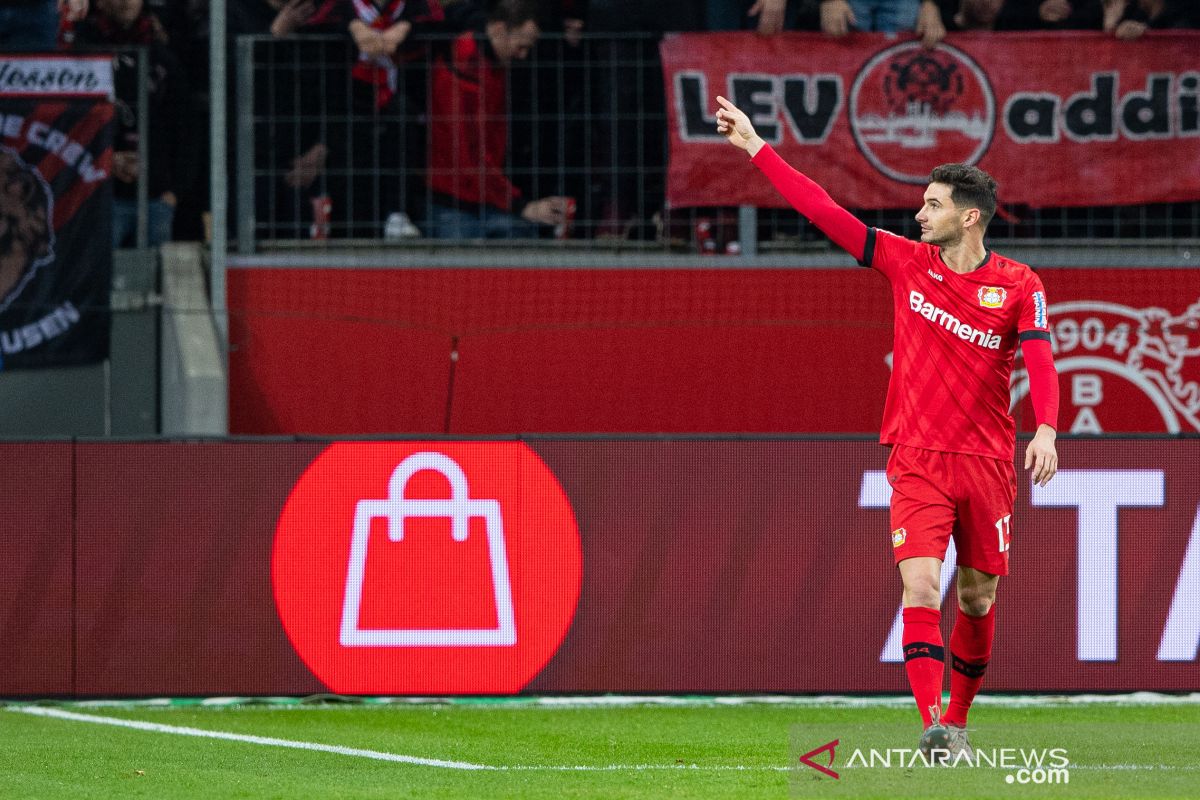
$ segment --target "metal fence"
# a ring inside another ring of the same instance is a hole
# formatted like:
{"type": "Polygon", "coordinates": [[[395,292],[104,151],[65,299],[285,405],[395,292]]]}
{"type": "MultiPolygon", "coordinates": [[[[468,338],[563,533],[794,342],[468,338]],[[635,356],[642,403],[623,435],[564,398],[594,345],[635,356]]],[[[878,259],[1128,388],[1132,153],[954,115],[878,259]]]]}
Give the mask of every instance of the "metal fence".
{"type": "MultiPolygon", "coordinates": [[[[454,39],[433,38],[400,70],[396,93],[385,106],[375,102],[374,90],[351,75],[357,54],[342,38],[241,37],[237,46],[235,116],[238,121],[234,146],[237,231],[242,252],[252,251],[256,241],[317,238],[348,239],[400,239],[427,230],[445,197],[430,177],[430,124],[428,108],[435,61],[444,59],[454,39]],[[415,228],[393,215],[402,213],[415,228]]],[[[570,198],[574,211],[561,226],[521,226],[513,235],[654,243],[660,240],[666,152],[662,81],[654,37],[637,35],[618,38],[589,38],[573,48],[560,38],[544,37],[529,58],[510,65],[501,115],[490,114],[484,123],[507,142],[500,164],[452,164],[449,169],[462,173],[479,172],[478,183],[494,181],[495,166],[528,198],[570,198]]],[[[447,148],[451,143],[433,141],[432,147],[447,148]]]]}
{"type": "MultiPolygon", "coordinates": [[[[749,254],[819,248],[825,237],[792,211],[728,207],[667,209],[664,202],[667,155],[665,101],[657,38],[648,35],[586,36],[574,46],[558,36],[544,35],[526,60],[514,61],[506,73],[502,111],[484,120],[504,142],[495,160],[485,164],[474,158],[455,163],[464,144],[439,138],[436,115],[430,115],[438,62],[447,60],[453,38],[428,38],[395,73],[394,95],[382,104],[371,87],[351,75],[358,56],[348,41],[335,37],[240,37],[234,66],[231,144],[231,219],[235,220],[239,252],[249,255],[261,246],[308,240],[332,242],[426,241],[432,235],[456,241],[525,237],[587,248],[749,254]],[[562,198],[570,213],[556,225],[515,224],[486,231],[440,225],[446,200],[436,176],[450,173],[484,188],[501,173],[526,198],[562,198]]],[[[988,230],[999,240],[1200,239],[1200,202],[1094,208],[1004,208],[988,230]]],[[[869,224],[915,236],[912,211],[854,209],[869,224]]]]}

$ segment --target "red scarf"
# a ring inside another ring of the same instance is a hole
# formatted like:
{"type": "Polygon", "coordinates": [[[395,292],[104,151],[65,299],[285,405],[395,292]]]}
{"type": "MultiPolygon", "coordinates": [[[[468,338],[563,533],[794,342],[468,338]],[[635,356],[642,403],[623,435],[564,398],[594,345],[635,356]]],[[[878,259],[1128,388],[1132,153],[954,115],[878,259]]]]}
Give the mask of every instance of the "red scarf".
{"type": "MultiPolygon", "coordinates": [[[[396,91],[398,83],[398,69],[394,60],[383,56],[373,57],[360,53],[358,60],[352,70],[352,77],[376,87],[376,103],[379,108],[386,106],[396,91]]],[[[406,0],[389,0],[382,10],[368,0],[352,0],[353,5],[357,18],[372,29],[382,31],[389,28],[401,19],[407,4],[406,0]]]]}

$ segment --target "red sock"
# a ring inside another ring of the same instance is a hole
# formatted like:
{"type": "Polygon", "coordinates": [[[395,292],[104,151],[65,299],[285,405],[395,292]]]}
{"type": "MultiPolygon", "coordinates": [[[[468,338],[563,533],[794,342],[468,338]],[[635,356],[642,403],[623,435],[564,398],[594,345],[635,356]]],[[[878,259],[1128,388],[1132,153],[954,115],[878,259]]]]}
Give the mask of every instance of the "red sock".
{"type": "Polygon", "coordinates": [[[959,609],[950,640],[950,648],[952,659],[951,684],[951,699],[945,715],[945,723],[965,728],[968,711],[982,684],[985,670],[990,657],[994,631],[994,604],[983,617],[969,616],[959,609]]]}
{"type": "Polygon", "coordinates": [[[940,610],[921,607],[903,608],[903,645],[906,673],[925,728],[930,726],[935,715],[940,717],[942,696],[944,651],[940,625],[940,610]]]}

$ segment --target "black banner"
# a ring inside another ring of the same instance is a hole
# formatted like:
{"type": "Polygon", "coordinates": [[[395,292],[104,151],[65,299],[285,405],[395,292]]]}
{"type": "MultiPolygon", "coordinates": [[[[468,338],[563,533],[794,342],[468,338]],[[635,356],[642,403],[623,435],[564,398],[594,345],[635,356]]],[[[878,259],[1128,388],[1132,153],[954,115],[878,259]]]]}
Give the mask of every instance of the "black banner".
{"type": "Polygon", "coordinates": [[[109,296],[112,272],[110,163],[113,121],[109,59],[27,58],[0,56],[0,73],[18,72],[91,77],[86,85],[102,87],[82,90],[75,80],[64,92],[61,82],[30,81],[0,96],[0,370],[93,363],[108,357],[110,322],[109,296]]]}

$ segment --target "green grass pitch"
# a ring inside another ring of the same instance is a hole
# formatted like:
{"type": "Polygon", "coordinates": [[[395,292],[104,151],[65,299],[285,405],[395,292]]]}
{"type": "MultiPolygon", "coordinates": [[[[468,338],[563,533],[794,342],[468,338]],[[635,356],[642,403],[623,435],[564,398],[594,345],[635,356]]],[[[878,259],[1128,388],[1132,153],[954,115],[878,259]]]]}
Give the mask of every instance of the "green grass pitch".
{"type": "Polygon", "coordinates": [[[1200,798],[1200,703],[980,704],[971,714],[976,747],[1036,750],[1064,747],[1069,757],[1068,784],[1007,783],[1013,768],[849,767],[852,750],[914,748],[918,734],[916,711],[908,705],[806,704],[801,698],[768,701],[679,700],[612,704],[533,701],[259,705],[46,705],[39,709],[150,724],[151,730],[24,713],[25,704],[11,702],[0,711],[0,798],[46,799],[337,798],[803,798],[1200,798]],[[839,743],[832,778],[797,763],[798,748],[815,749],[836,738],[839,743]],[[390,757],[435,760],[437,764],[382,759],[390,757]],[[198,732],[215,732],[235,738],[205,738],[198,732]]]}

